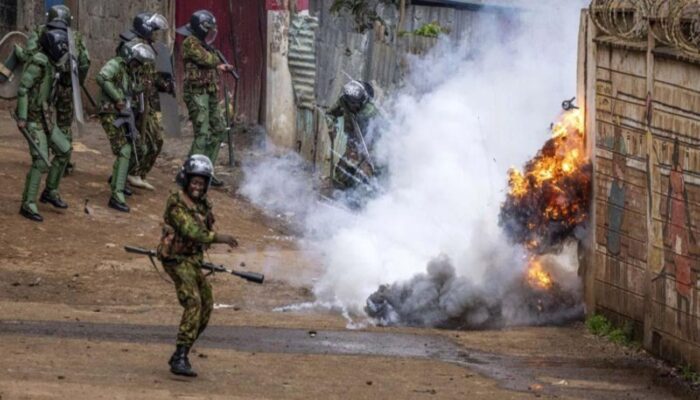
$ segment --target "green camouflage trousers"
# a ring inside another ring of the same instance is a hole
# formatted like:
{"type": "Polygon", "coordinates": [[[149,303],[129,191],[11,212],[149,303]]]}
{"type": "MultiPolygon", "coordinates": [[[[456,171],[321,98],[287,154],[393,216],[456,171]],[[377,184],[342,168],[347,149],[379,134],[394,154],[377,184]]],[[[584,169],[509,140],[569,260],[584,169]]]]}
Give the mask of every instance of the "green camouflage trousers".
{"type": "MultiPolygon", "coordinates": [[[[72,87],[66,87],[59,84],[57,88],[56,97],[56,118],[57,126],[61,129],[68,139],[72,142],[72,137],[73,107],[72,87]]],[[[67,163],[70,163],[70,154],[67,161],[67,163]]]]}
{"type": "Polygon", "coordinates": [[[112,152],[116,157],[113,167],[111,185],[112,197],[125,205],[124,189],[129,171],[135,168],[135,157],[132,156],[134,152],[133,145],[127,139],[123,128],[118,128],[113,125],[117,115],[110,113],[102,113],[100,117],[101,124],[109,140],[112,152]]]}
{"type": "Polygon", "coordinates": [[[223,112],[223,108],[219,105],[216,92],[207,92],[202,89],[198,91],[186,90],[184,97],[188,110],[189,118],[192,123],[194,132],[194,139],[190,150],[189,155],[200,154],[206,155],[212,162],[212,164],[216,165],[221,143],[225,140],[226,130],[223,112]]]}
{"type": "Polygon", "coordinates": [[[54,155],[49,168],[38,153],[30,145],[30,152],[32,159],[32,163],[26,178],[22,201],[22,207],[29,209],[33,212],[38,213],[36,205],[36,200],[42,175],[48,172],[46,183],[46,188],[52,196],[58,196],[58,188],[66,166],[70,158],[72,147],[71,138],[64,134],[60,128],[54,126],[50,135],[47,135],[41,123],[29,122],[27,125],[27,129],[34,142],[45,156],[49,159],[49,148],[54,155]]]}
{"type": "Polygon", "coordinates": [[[176,344],[191,347],[207,326],[213,307],[213,298],[212,289],[198,265],[202,258],[190,257],[177,264],[163,264],[164,269],[174,282],[179,303],[184,309],[181,320],[176,344]]]}
{"type": "Polygon", "coordinates": [[[147,174],[151,171],[162,149],[164,141],[163,137],[162,114],[159,112],[151,112],[143,116],[147,119],[141,125],[141,144],[138,148],[138,152],[137,156],[139,161],[139,165],[133,164],[129,174],[145,178],[147,174]]]}

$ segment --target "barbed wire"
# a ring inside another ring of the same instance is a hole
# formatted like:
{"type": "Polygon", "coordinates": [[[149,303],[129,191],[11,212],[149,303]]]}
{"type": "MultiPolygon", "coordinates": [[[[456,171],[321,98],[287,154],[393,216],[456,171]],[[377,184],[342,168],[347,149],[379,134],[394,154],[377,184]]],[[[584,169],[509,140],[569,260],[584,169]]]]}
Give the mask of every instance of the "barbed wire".
{"type": "Polygon", "coordinates": [[[646,41],[649,31],[661,45],[669,46],[694,55],[700,55],[700,0],[592,0],[589,8],[591,17],[596,26],[605,34],[629,41],[646,41]]]}
{"type": "Polygon", "coordinates": [[[590,7],[591,17],[598,28],[606,34],[618,37],[627,40],[632,40],[637,41],[645,39],[648,32],[649,22],[650,0],[592,0],[590,7]]]}

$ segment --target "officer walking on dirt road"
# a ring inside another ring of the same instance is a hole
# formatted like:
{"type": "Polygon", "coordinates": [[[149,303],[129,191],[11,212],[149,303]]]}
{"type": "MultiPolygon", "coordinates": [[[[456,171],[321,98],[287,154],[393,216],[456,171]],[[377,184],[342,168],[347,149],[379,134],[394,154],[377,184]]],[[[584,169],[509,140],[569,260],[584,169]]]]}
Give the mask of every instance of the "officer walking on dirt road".
{"type": "MultiPolygon", "coordinates": [[[[217,35],[217,25],[216,20],[212,13],[206,10],[199,10],[192,15],[188,24],[178,29],[176,32],[187,37],[182,44],[182,52],[184,60],[184,98],[194,130],[194,138],[189,155],[200,154],[206,155],[215,166],[218,157],[221,144],[224,140],[227,132],[223,110],[219,103],[219,88],[217,71],[224,72],[234,70],[232,65],[223,63],[211,46],[217,35]]],[[[212,186],[223,186],[222,182],[212,175],[212,186]]]]}
{"type": "MultiPolygon", "coordinates": [[[[36,52],[40,51],[39,41],[45,32],[52,29],[61,29],[72,35],[75,43],[79,78],[81,85],[86,79],[91,63],[90,57],[82,35],[78,31],[70,30],[73,19],[70,9],[64,5],[56,5],[51,7],[47,13],[47,21],[45,25],[40,25],[29,34],[26,48],[17,48],[16,52],[19,59],[25,63],[29,61],[36,52]]],[[[72,140],[72,125],[74,113],[73,89],[71,83],[71,77],[69,71],[63,71],[62,77],[56,93],[57,124],[68,138],[72,140]]],[[[66,168],[67,172],[72,171],[73,165],[69,160],[66,168]]]]}
{"type": "MultiPolygon", "coordinates": [[[[157,158],[161,152],[164,141],[162,121],[159,98],[159,92],[174,93],[174,83],[171,77],[166,77],[158,73],[154,63],[147,63],[137,71],[139,75],[136,79],[143,85],[144,95],[144,111],[137,122],[142,138],[143,145],[136,149],[141,152],[137,157],[140,161],[138,165],[133,164],[127,179],[130,186],[150,190],[156,190],[145,178],[154,166],[157,158]]],[[[157,13],[143,12],[136,15],[133,20],[131,29],[119,35],[120,42],[117,48],[117,56],[121,53],[123,46],[129,43],[143,43],[154,49],[157,58],[162,56],[155,51],[153,37],[155,32],[168,29],[168,23],[165,17],[157,13]]]]}
{"type": "Polygon", "coordinates": [[[70,136],[57,125],[58,102],[57,93],[60,85],[61,71],[65,69],[69,53],[69,40],[66,30],[52,29],[44,32],[39,39],[39,50],[34,53],[25,66],[21,79],[17,97],[16,118],[18,127],[29,142],[32,164],[26,178],[20,214],[28,219],[39,222],[43,221],[36,204],[36,199],[42,175],[48,172],[45,189],[40,197],[41,203],[49,203],[57,208],[65,209],[69,206],[61,199],[58,190],[60,181],[71,154],[72,146],[70,136]],[[49,148],[55,156],[49,163],[49,148]]]}
{"type": "Polygon", "coordinates": [[[203,253],[212,243],[223,243],[233,248],[238,246],[238,242],[232,235],[217,233],[213,230],[214,224],[213,205],[207,197],[207,192],[213,176],[213,165],[205,155],[191,155],[183,167],[180,180],[182,189],[171,194],[167,201],[164,216],[165,223],[158,251],[158,257],[161,261],[164,269],[173,280],[179,302],[184,309],[176,342],[176,349],[169,362],[170,369],[173,374],[193,377],[198,375],[192,370],[188,356],[191,347],[207,326],[213,307],[213,297],[211,288],[200,268],[204,261],[203,253]]]}
{"type": "Polygon", "coordinates": [[[116,158],[114,164],[110,183],[111,187],[111,195],[108,206],[119,211],[126,212],[131,211],[125,200],[125,188],[127,176],[130,169],[139,164],[138,155],[144,153],[136,148],[143,145],[136,122],[145,110],[145,101],[143,83],[138,79],[141,75],[137,71],[155,61],[155,55],[151,47],[143,43],[131,42],[120,47],[120,55],[108,61],[103,67],[97,76],[96,80],[101,89],[100,104],[100,121],[109,139],[112,151],[116,158]]]}

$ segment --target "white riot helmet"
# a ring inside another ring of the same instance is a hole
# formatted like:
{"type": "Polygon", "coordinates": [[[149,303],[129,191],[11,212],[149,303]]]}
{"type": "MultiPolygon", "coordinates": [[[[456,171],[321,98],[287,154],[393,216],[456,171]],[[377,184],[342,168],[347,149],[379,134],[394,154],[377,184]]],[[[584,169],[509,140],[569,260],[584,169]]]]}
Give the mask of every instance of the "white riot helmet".
{"type": "Polygon", "coordinates": [[[354,109],[358,110],[364,106],[368,101],[370,97],[365,87],[362,82],[356,80],[352,80],[343,86],[342,93],[343,99],[348,106],[354,109]]]}
{"type": "Polygon", "coordinates": [[[206,179],[206,185],[204,190],[205,194],[210,185],[212,177],[214,173],[214,168],[212,162],[206,155],[196,154],[189,157],[185,162],[179,175],[177,181],[184,189],[189,185],[190,179],[194,176],[200,176],[206,179]]]}

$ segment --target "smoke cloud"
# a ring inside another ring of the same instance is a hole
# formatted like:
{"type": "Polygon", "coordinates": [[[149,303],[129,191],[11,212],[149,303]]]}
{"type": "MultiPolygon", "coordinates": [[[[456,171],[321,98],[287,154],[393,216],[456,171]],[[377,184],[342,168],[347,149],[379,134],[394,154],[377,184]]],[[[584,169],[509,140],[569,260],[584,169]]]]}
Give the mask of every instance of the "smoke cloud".
{"type": "Polygon", "coordinates": [[[428,55],[412,58],[404,86],[382,104],[388,121],[382,126],[376,149],[381,162],[389,168],[384,190],[357,212],[316,200],[313,175],[305,170],[305,163],[295,155],[272,156],[244,167],[246,178],[240,192],[271,213],[294,215],[301,221],[305,237],[302,246],[320,256],[326,272],[313,286],[319,303],[340,305],[354,315],[371,315],[380,322],[430,326],[471,327],[550,322],[579,309],[575,298],[578,286],[576,257],[553,257],[547,268],[574,300],[566,300],[567,307],[551,306],[521,285],[526,263],[524,250],[509,243],[498,224],[499,207],[505,196],[508,167],[524,164],[549,137],[548,125],[557,117],[560,102],[575,95],[577,46],[580,11],[586,1],[520,1],[520,9],[507,16],[513,22],[504,28],[503,15],[480,13],[469,36],[456,43],[443,39],[428,55]]]}

